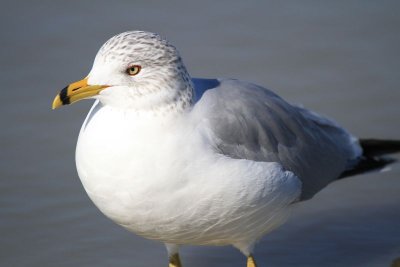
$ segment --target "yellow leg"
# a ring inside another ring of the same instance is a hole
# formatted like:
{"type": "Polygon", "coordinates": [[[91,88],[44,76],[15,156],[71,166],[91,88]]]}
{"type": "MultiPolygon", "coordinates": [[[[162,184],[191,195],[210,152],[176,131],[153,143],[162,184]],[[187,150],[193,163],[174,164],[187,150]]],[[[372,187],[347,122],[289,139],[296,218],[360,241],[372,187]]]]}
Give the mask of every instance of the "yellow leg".
{"type": "Polygon", "coordinates": [[[169,267],[182,267],[182,266],[179,255],[180,254],[176,253],[171,256],[170,255],[169,262],[169,267]]]}
{"type": "Polygon", "coordinates": [[[247,267],[257,267],[257,265],[253,256],[250,254],[247,258],[247,267]]]}

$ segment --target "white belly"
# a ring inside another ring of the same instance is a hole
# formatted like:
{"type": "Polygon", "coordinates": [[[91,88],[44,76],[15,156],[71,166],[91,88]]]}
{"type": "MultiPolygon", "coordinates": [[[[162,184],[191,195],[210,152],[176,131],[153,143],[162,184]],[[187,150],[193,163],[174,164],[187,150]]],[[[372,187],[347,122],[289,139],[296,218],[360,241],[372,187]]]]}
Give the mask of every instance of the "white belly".
{"type": "Polygon", "coordinates": [[[150,122],[146,119],[142,122],[133,120],[130,116],[120,112],[102,108],[90,118],[82,128],[77,145],[76,160],[78,172],[87,193],[99,209],[107,216],[117,223],[134,232],[147,238],[159,240],[170,243],[211,244],[221,245],[238,243],[244,240],[254,240],[283,222],[290,203],[296,199],[300,190],[300,181],[292,174],[281,170],[279,165],[274,163],[260,163],[244,160],[229,159],[212,151],[207,145],[207,139],[196,131],[176,122],[162,125],[150,122]]]}

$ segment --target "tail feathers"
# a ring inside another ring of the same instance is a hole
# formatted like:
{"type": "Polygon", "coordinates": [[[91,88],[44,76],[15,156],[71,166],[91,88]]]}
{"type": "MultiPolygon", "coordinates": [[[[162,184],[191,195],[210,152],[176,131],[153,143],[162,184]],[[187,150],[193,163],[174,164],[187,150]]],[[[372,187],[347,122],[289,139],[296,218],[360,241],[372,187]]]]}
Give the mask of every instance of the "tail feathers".
{"type": "Polygon", "coordinates": [[[390,140],[368,139],[360,139],[359,142],[362,148],[363,153],[359,162],[351,169],[347,170],[340,175],[339,179],[363,173],[373,171],[379,170],[383,169],[386,165],[390,164],[396,161],[395,159],[384,156],[392,153],[400,152],[400,140],[390,140]]]}

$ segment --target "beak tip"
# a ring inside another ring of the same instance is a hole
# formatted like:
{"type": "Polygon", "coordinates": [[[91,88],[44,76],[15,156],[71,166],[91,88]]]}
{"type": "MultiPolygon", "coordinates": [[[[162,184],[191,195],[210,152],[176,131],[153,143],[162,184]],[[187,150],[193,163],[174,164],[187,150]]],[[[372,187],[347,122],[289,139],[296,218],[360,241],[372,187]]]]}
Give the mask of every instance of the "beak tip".
{"type": "Polygon", "coordinates": [[[52,110],[54,110],[58,108],[64,104],[62,102],[59,95],[57,95],[54,100],[52,104],[52,110]]]}

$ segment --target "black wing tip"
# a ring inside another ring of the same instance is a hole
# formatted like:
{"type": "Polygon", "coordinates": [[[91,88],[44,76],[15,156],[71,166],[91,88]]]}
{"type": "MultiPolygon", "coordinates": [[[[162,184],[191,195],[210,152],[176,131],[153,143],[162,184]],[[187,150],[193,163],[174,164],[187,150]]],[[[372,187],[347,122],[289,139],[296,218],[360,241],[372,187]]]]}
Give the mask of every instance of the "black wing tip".
{"type": "Polygon", "coordinates": [[[360,160],[357,165],[355,165],[352,169],[344,171],[340,176],[338,179],[340,179],[360,174],[376,171],[382,170],[384,167],[388,165],[398,161],[399,160],[389,157],[373,157],[363,156],[360,160]]]}
{"type": "Polygon", "coordinates": [[[360,139],[359,142],[363,150],[363,156],[372,157],[395,153],[400,152],[400,140],[394,140],[372,139],[360,139]]]}

